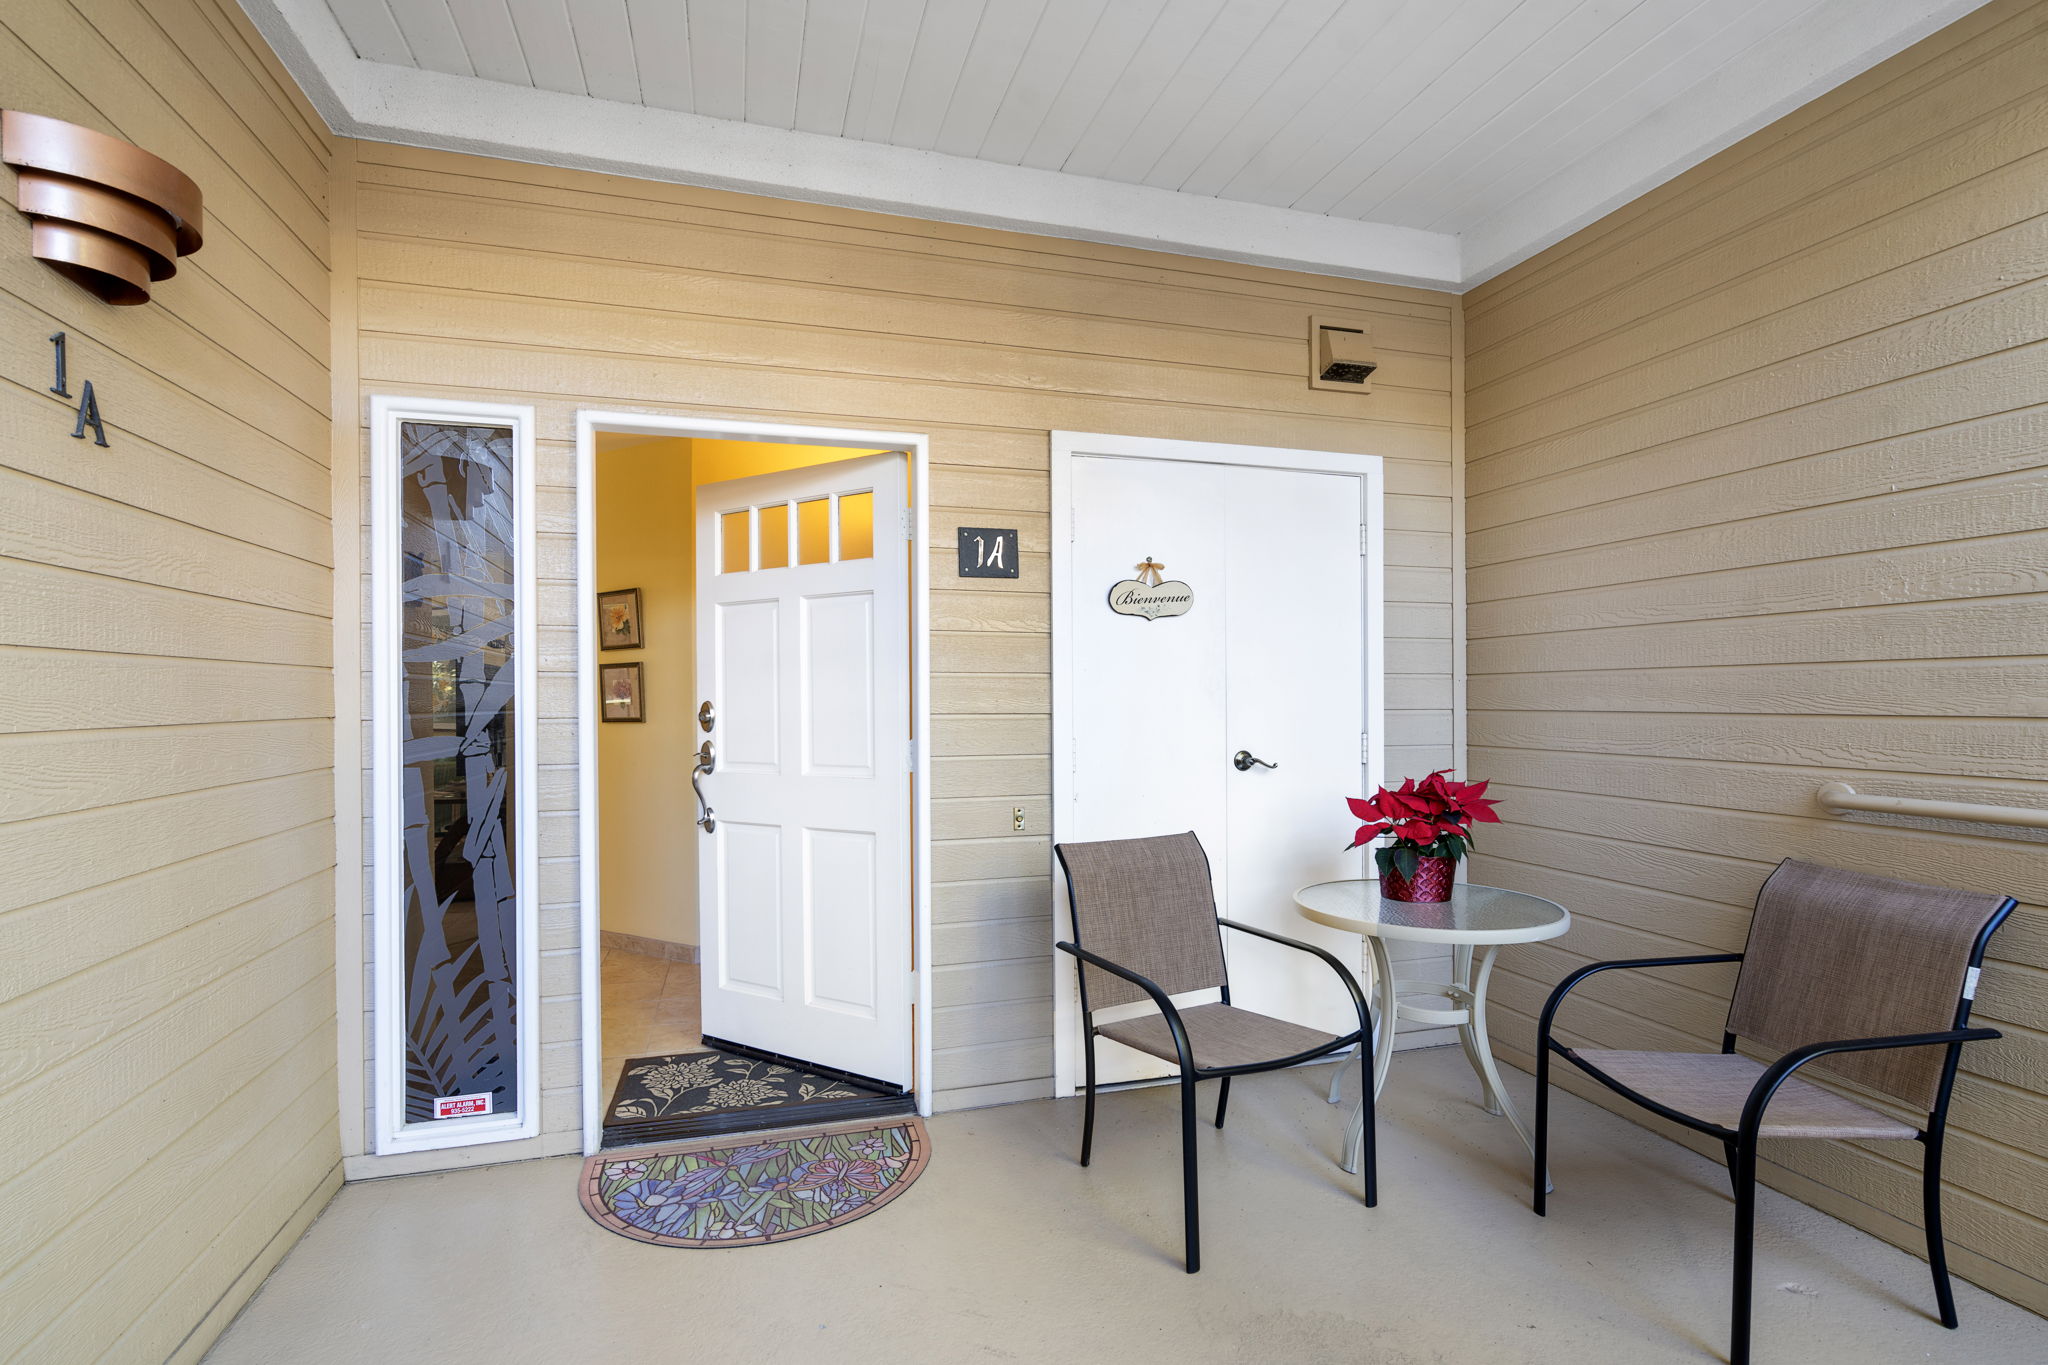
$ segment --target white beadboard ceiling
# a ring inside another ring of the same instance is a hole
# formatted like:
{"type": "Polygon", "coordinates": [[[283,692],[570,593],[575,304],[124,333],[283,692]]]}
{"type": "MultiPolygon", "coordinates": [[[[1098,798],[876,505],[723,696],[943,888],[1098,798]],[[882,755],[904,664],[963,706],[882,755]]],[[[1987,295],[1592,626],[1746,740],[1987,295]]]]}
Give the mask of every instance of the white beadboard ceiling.
{"type": "Polygon", "coordinates": [[[1469,288],[1976,7],[1984,0],[242,0],[339,133],[1438,288],[1469,288]]]}

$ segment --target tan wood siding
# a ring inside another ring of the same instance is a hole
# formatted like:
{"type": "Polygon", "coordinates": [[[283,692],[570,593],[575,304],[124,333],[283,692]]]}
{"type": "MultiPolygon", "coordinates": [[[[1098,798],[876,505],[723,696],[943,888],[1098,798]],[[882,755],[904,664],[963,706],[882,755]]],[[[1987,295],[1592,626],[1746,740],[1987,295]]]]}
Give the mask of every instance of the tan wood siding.
{"type": "MultiPolygon", "coordinates": [[[[556,497],[543,638],[570,622],[572,423],[579,406],[678,411],[931,434],[934,892],[936,1085],[947,1107],[1049,1093],[1052,1058],[1049,945],[1049,431],[1063,429],[1370,453],[1388,457],[1390,761],[1417,771],[1452,761],[1452,298],[1420,291],[366,143],[357,147],[362,389],[536,403],[546,497],[556,497]],[[1315,391],[1306,386],[1306,323],[1313,311],[1367,316],[1383,361],[1370,398],[1315,391]],[[960,524],[1019,527],[1024,572],[1016,582],[957,579],[950,555],[960,524]],[[1016,805],[1026,808],[1026,830],[1009,828],[1016,805]]],[[[543,727],[552,787],[547,863],[563,872],[548,912],[574,924],[573,663],[566,636],[543,666],[559,698],[543,727]]],[[[550,1046],[572,1047],[575,998],[551,998],[550,1046]]],[[[573,1067],[563,1066],[549,1133],[573,1122],[573,1067]]],[[[550,951],[576,951],[567,928],[550,951]]]]}
{"type": "Polygon", "coordinates": [[[167,157],[205,192],[206,244],[141,308],[108,308],[29,256],[26,224],[9,207],[0,225],[0,566],[0,804],[0,1050],[0,1337],[11,1360],[195,1361],[338,1185],[334,992],[327,201],[331,139],[234,4],[218,0],[81,0],[10,7],[0,37],[6,104],[107,131],[167,157]],[[71,405],[51,393],[51,332],[68,332],[72,393],[92,379],[111,445],[71,440],[71,405]]]}
{"type": "MultiPolygon", "coordinates": [[[[1505,956],[1495,989],[1498,1048],[1526,1065],[1535,1012],[1553,982],[1588,959],[1740,949],[1758,883],[1784,855],[2017,895],[2023,906],[1994,943],[1976,1014],[2007,1037],[1966,1051],[1951,1121],[1949,1230],[1960,1272],[2039,1311],[2048,1307],[2048,880],[2041,837],[1980,826],[1821,813],[1813,791],[1829,779],[1884,793],[2042,807],[2048,768],[2048,339],[2048,4],[2000,0],[1467,296],[1470,762],[1505,801],[1478,875],[1563,900],[1578,917],[1570,937],[1505,956]]],[[[1580,990],[1565,1032],[1601,1046],[1717,1046],[1733,973],[1719,968],[1604,975],[1580,990]]],[[[1917,1150],[1903,1143],[1804,1143],[1767,1147],[1770,1180],[1918,1252],[1917,1150]]]]}

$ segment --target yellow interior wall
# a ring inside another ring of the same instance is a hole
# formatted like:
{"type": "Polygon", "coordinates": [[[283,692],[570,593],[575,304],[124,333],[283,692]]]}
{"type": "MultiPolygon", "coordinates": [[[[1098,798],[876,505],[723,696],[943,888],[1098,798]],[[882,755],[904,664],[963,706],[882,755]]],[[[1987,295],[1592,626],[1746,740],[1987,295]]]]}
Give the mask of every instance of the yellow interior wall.
{"type": "Polygon", "coordinates": [[[694,547],[689,440],[629,440],[608,451],[601,443],[597,463],[597,592],[639,588],[645,649],[599,651],[599,664],[642,662],[644,723],[599,723],[601,916],[603,929],[684,944],[696,943],[695,885],[696,863],[689,771],[694,745],[694,547]]]}
{"type": "Polygon", "coordinates": [[[645,721],[599,723],[600,901],[603,930],[687,945],[697,944],[695,801],[688,778],[697,745],[694,594],[694,489],[706,483],[815,465],[874,453],[871,449],[601,434],[597,459],[597,591],[640,589],[644,648],[600,651],[599,663],[642,661],[645,721]]]}

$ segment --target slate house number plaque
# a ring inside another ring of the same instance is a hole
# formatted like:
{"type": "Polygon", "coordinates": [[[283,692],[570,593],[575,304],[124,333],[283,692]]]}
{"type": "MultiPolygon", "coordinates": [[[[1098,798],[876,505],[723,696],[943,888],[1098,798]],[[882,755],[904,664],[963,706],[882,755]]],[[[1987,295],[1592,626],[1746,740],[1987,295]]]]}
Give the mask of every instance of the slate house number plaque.
{"type": "Polygon", "coordinates": [[[1108,601],[1112,611],[1149,620],[1186,614],[1192,607],[1192,588],[1188,583],[1178,580],[1163,580],[1164,564],[1147,557],[1137,568],[1137,577],[1119,581],[1109,590],[1108,601]]]}
{"type": "Polygon", "coordinates": [[[959,577],[1015,578],[1019,576],[1018,551],[1018,530],[960,526],[958,530],[958,573],[959,577]]]}

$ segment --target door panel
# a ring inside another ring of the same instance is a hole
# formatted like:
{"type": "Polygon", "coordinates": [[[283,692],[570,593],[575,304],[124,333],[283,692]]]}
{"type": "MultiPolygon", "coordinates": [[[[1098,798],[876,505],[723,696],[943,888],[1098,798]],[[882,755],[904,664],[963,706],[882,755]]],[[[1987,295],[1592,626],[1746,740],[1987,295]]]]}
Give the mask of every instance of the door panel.
{"type": "Polygon", "coordinates": [[[717,727],[721,766],[731,771],[771,773],[779,771],[780,657],[779,601],[719,602],[713,608],[715,624],[712,636],[716,677],[711,694],[721,698],[717,727]]]}
{"type": "MultiPolygon", "coordinates": [[[[1230,854],[1217,880],[1228,917],[1327,948],[1355,967],[1360,959],[1360,939],[1304,920],[1294,909],[1292,891],[1313,882],[1363,876],[1363,853],[1344,849],[1356,824],[1341,802],[1364,791],[1364,586],[1359,555],[1363,493],[1357,476],[1233,467],[1222,481],[1233,511],[1227,598],[1227,751],[1248,750],[1277,769],[1222,767],[1230,854]]],[[[1356,1028],[1356,1010],[1326,964],[1296,950],[1238,933],[1224,933],[1234,1003],[1336,1034],[1356,1028]]]]}
{"type": "Polygon", "coordinates": [[[854,831],[806,830],[805,921],[807,1002],[866,1021],[875,1019],[878,1003],[874,889],[878,880],[876,840],[873,834],[854,831]]]}
{"type": "MultiPolygon", "coordinates": [[[[1228,854],[1221,771],[1215,762],[1225,740],[1225,618],[1217,591],[1227,570],[1227,509],[1211,488],[1210,467],[1150,460],[1090,459],[1074,461],[1072,564],[1074,595],[1070,653],[1074,686],[1068,714],[1074,740],[1069,770],[1074,828],[1061,836],[1076,840],[1115,839],[1194,831],[1201,839],[1219,876],[1228,854]],[[1165,577],[1190,582],[1196,597],[1188,614],[1154,621],[1113,613],[1106,603],[1111,584],[1132,577],[1145,559],[1163,563],[1165,577]]],[[[1098,1044],[1098,1076],[1105,1083],[1169,1074],[1171,1065],[1106,1040],[1098,1044]]],[[[1134,1005],[1101,1017],[1145,1013],[1146,1006],[1134,1005]]],[[[1189,998],[1191,1003],[1216,998],[1209,992],[1189,998]]]]}
{"type": "Polygon", "coordinates": [[[875,756],[874,615],[871,594],[803,598],[803,712],[803,771],[810,776],[873,777],[875,756]]]}
{"type": "Polygon", "coordinates": [[[702,1010],[704,1034],[907,1087],[911,1079],[911,940],[908,571],[904,456],[887,454],[707,485],[699,488],[699,694],[713,705],[714,768],[701,782],[717,819],[705,838],[716,852],[699,863],[705,962],[702,1010]]]}
{"type": "MultiPolygon", "coordinates": [[[[1071,461],[1072,563],[1066,651],[1068,751],[1057,756],[1056,780],[1064,787],[1062,839],[1082,841],[1195,831],[1208,853],[1222,915],[1324,946],[1352,964],[1362,956],[1357,939],[1312,925],[1295,914],[1291,893],[1309,882],[1364,875],[1364,853],[1343,849],[1354,826],[1341,801],[1365,791],[1368,685],[1366,575],[1361,529],[1367,514],[1364,476],[1189,460],[1078,455],[1071,461]],[[1194,598],[1187,614],[1150,621],[1109,611],[1107,590],[1148,558],[1164,563],[1163,578],[1188,582],[1194,598]],[[1238,771],[1230,759],[1241,748],[1278,767],[1238,771]]],[[[1357,1027],[1348,996],[1327,966],[1304,953],[1225,931],[1234,1004],[1337,1034],[1357,1027]]],[[[1105,1040],[1098,1042],[1098,1075],[1104,1082],[1170,1074],[1172,1066],[1105,1040]]],[[[1074,991],[1071,967],[1062,961],[1062,979],[1074,991]]]]}
{"type": "Polygon", "coordinates": [[[781,830],[773,825],[747,824],[723,818],[715,831],[715,857],[705,860],[714,867],[716,882],[713,898],[719,932],[706,940],[713,948],[714,978],[718,986],[778,1001],[782,996],[782,963],[780,921],[776,916],[753,913],[753,907],[776,904],[780,898],[781,866],[781,830]]]}

